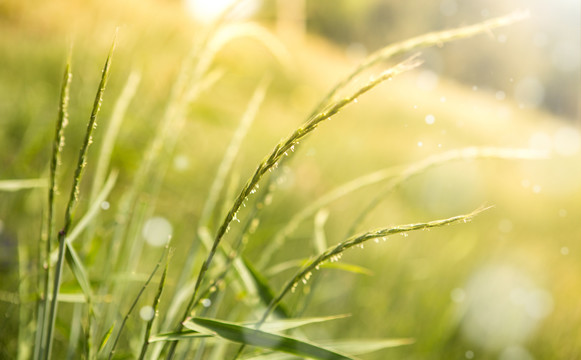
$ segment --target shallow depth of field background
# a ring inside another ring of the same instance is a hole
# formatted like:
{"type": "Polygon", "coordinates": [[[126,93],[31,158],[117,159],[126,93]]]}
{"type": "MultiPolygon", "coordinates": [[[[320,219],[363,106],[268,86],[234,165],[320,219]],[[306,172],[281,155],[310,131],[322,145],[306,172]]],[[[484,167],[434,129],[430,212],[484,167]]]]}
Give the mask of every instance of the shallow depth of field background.
{"type": "MultiPolygon", "coordinates": [[[[468,223],[395,238],[346,253],[342,261],[367,268],[367,275],[327,269],[310,295],[300,286],[289,302],[297,296],[313,296],[304,316],[351,314],[348,318],[306,329],[311,339],[413,337],[416,343],[367,355],[365,359],[403,358],[412,359],[575,359],[581,352],[581,223],[580,4],[576,1],[440,1],[305,1],[304,8],[267,0],[241,15],[269,29],[285,48],[281,59],[257,40],[241,38],[219,52],[214,67],[224,70],[224,76],[188,109],[186,127],[179,135],[176,151],[164,159],[170,166],[158,198],[153,225],[170,225],[175,253],[170,268],[168,287],[177,279],[209,187],[225,149],[255,87],[267,76],[271,79],[266,98],[238,156],[230,185],[237,191],[274,144],[302,123],[327,90],[370,52],[390,43],[428,32],[474,23],[522,8],[530,8],[531,18],[506,28],[423,51],[424,66],[380,86],[322,126],[304,142],[280,173],[285,174],[260,227],[247,245],[246,256],[258,260],[262,248],[290,216],[335,187],[354,178],[387,167],[411,163],[448,150],[476,145],[550,150],[550,159],[525,161],[495,160],[458,161],[439,166],[404,183],[388,196],[359,230],[438,219],[469,212],[482,205],[495,206],[468,223]]],[[[70,42],[74,42],[70,119],[61,175],[62,189],[67,189],[110,41],[119,25],[119,41],[86,175],[90,180],[94,156],[101,142],[102,129],[129,74],[137,70],[143,77],[123,124],[111,163],[121,176],[101,215],[104,228],[97,230],[98,240],[106,242],[118,200],[132,177],[161,116],[177,71],[204,22],[194,16],[206,11],[206,21],[215,9],[202,9],[200,4],[166,0],[126,1],[5,1],[0,4],[0,180],[47,177],[62,72],[70,42]]],[[[0,359],[14,357],[18,324],[18,243],[27,245],[31,262],[35,257],[45,203],[45,189],[0,193],[0,359]]],[[[377,184],[330,205],[325,231],[329,245],[341,240],[349,224],[382,187],[377,184]]],[[[270,265],[313,255],[313,219],[303,223],[271,261],[270,265]]],[[[159,248],[146,244],[141,265],[146,275],[158,257],[159,248]]],[[[284,272],[268,279],[277,290],[292,272],[284,272]]],[[[80,217],[89,205],[84,191],[76,217],[80,217]]],[[[224,307],[216,316],[232,320],[224,307]]],[[[250,312],[235,320],[256,319],[250,312]]],[[[67,191],[63,190],[59,204],[62,209],[67,191]]],[[[225,294],[233,299],[240,295],[230,291],[225,294]]],[[[66,314],[67,303],[58,309],[66,314]]]]}

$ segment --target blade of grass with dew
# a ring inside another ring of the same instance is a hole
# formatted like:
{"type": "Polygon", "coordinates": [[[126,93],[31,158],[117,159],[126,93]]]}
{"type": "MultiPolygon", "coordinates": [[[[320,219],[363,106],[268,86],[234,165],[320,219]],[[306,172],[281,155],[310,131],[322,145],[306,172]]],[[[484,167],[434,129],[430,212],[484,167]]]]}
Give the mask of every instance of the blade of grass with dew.
{"type": "Polygon", "coordinates": [[[516,22],[529,18],[529,11],[516,11],[507,15],[488,20],[472,25],[449,30],[429,33],[387,46],[371,54],[352,72],[346,77],[337,83],[333,88],[323,99],[315,109],[314,113],[321,111],[330,100],[359,74],[377,64],[398,55],[423,48],[434,46],[441,46],[445,43],[455,40],[462,39],[485,33],[490,33],[494,29],[500,27],[508,26],[516,22]]]}
{"type": "MultiPolygon", "coordinates": [[[[434,155],[406,166],[399,165],[380,170],[358,177],[339,186],[314,201],[293,216],[274,236],[272,240],[263,248],[258,268],[263,268],[272,256],[284,243],[287,237],[304,221],[325,206],[362,188],[388,180],[385,190],[375,198],[380,199],[384,197],[386,193],[411,177],[422,173],[433,167],[441,165],[451,161],[479,159],[526,160],[544,159],[548,156],[547,152],[522,148],[473,147],[455,149],[434,155]]],[[[352,225],[348,236],[354,235],[354,229],[352,225]]],[[[363,220],[357,219],[353,224],[358,224],[363,220]]]]}
{"type": "Polygon", "coordinates": [[[47,341],[46,337],[49,326],[49,307],[48,296],[50,289],[50,256],[53,238],[54,226],[54,216],[56,204],[55,199],[57,192],[57,183],[56,181],[58,168],[60,164],[61,153],[64,145],[64,129],[68,122],[68,110],[70,87],[72,76],[71,68],[72,46],[68,54],[62,81],[60,96],[58,115],[55,128],[55,136],[52,148],[52,154],[50,162],[50,169],[48,199],[48,208],[46,222],[47,226],[46,239],[44,258],[40,260],[39,269],[44,269],[43,278],[43,288],[42,292],[43,302],[39,308],[36,333],[34,358],[39,359],[46,356],[47,350],[47,341]]]}
{"type": "Polygon", "coordinates": [[[440,227],[451,224],[458,223],[465,223],[471,220],[475,216],[489,208],[480,208],[468,214],[455,216],[445,219],[413,224],[403,225],[367,232],[361,235],[352,237],[342,242],[320,254],[301,269],[288,281],[279,294],[271,303],[258,323],[258,326],[265,321],[276,306],[286,295],[297,287],[299,282],[306,283],[310,277],[313,271],[318,270],[321,265],[327,262],[334,262],[339,260],[344,251],[355,246],[362,247],[365,242],[375,239],[385,239],[389,236],[395,234],[440,227]]]}
{"type": "Polygon", "coordinates": [[[250,346],[255,346],[293,354],[299,356],[317,359],[354,359],[353,357],[330,350],[309,342],[248,327],[243,326],[228,322],[205,318],[193,317],[183,325],[189,328],[215,335],[230,341],[250,346]]]}
{"type": "MultiPolygon", "coordinates": [[[[161,265],[168,249],[167,244],[159,260],[150,274],[148,278],[139,291],[131,305],[122,322],[114,340],[109,351],[108,359],[112,359],[117,345],[126,323],[129,317],[136,306],[141,296],[153,278],[155,274],[161,265]]],[[[106,352],[107,343],[104,351],[106,352]]]]}
{"type": "Polygon", "coordinates": [[[257,189],[257,185],[265,174],[277,166],[279,160],[284,156],[289,155],[288,151],[293,151],[298,142],[313,131],[323,122],[339,112],[357,98],[381,83],[401,73],[414,68],[421,64],[413,57],[385,71],[379,76],[357,90],[349,96],[332,104],[327,111],[318,114],[310,118],[304,125],[300,127],[285,139],[278,143],[273,150],[259,165],[255,171],[253,176],[249,179],[232,205],[216,234],[212,247],[206,259],[202,265],[196,280],[193,297],[195,298],[206,272],[211,264],[219,244],[242,205],[250,195],[255,193],[257,189]]]}
{"type": "Polygon", "coordinates": [[[0,180],[0,191],[9,192],[13,192],[22,190],[26,190],[38,188],[43,188],[48,187],[49,183],[46,179],[41,178],[37,179],[22,179],[4,180],[0,180]]]}
{"type": "Polygon", "coordinates": [[[161,277],[157,292],[154,298],[152,305],[153,313],[154,315],[149,319],[147,323],[141,350],[139,357],[140,360],[144,359],[149,345],[149,339],[154,321],[157,315],[158,308],[162,292],[165,286],[167,273],[168,269],[169,259],[170,255],[166,260],[165,267],[161,277]]]}
{"type": "MultiPolygon", "coordinates": [[[[53,295],[50,310],[46,340],[45,352],[43,355],[46,360],[50,359],[53,341],[53,330],[55,325],[58,294],[61,280],[63,260],[65,256],[65,241],[71,226],[73,214],[77,203],[80,189],[80,183],[86,163],[88,148],[92,141],[92,135],[93,131],[96,126],[96,119],[101,107],[103,96],[109,76],[112,57],[116,43],[116,34],[109,52],[102,74],[101,79],[94,102],[92,111],[83,143],[81,148],[68,203],[66,209],[64,220],[64,226],[58,235],[59,247],[59,254],[55,274],[53,289],[53,295]]],[[[47,256],[51,255],[49,250],[47,256]]]]}

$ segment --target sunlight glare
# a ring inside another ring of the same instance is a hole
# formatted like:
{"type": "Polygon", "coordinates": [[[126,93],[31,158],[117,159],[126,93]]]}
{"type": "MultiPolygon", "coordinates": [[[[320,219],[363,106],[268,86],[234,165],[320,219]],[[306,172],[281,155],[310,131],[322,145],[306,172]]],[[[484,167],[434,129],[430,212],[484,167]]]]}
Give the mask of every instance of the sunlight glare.
{"type": "Polygon", "coordinates": [[[187,10],[195,20],[205,23],[209,23],[215,20],[225,11],[236,2],[238,2],[236,14],[236,18],[243,19],[250,17],[257,11],[260,5],[260,0],[245,0],[241,1],[233,0],[185,0],[185,5],[187,10]]]}

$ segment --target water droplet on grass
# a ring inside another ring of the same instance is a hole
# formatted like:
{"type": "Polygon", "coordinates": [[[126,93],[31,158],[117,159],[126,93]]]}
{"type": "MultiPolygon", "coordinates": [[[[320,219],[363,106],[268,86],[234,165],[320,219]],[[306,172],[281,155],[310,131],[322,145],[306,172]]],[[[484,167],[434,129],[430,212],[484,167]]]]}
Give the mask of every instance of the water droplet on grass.
{"type": "Polygon", "coordinates": [[[147,321],[151,320],[154,317],[155,313],[154,309],[150,306],[143,306],[140,310],[140,312],[139,313],[142,320],[147,321]]]}

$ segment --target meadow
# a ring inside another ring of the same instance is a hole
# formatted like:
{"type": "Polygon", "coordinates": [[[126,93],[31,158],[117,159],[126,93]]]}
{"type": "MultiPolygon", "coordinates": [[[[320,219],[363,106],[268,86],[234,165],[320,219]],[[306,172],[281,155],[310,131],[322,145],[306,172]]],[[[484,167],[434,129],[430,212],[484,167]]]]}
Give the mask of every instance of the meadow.
{"type": "Polygon", "coordinates": [[[541,108],[524,106],[505,93],[436,76],[423,65],[425,51],[500,46],[493,34],[499,29],[524,27],[530,15],[519,11],[471,25],[465,23],[381,48],[371,55],[353,54],[321,37],[285,38],[267,24],[217,19],[214,24],[196,24],[173,2],[126,3],[57,1],[33,6],[10,0],[0,7],[0,216],[0,359],[128,358],[259,359],[315,358],[326,359],[463,359],[576,359],[581,352],[581,312],[578,301],[581,288],[581,139],[578,126],[541,108]]]}

